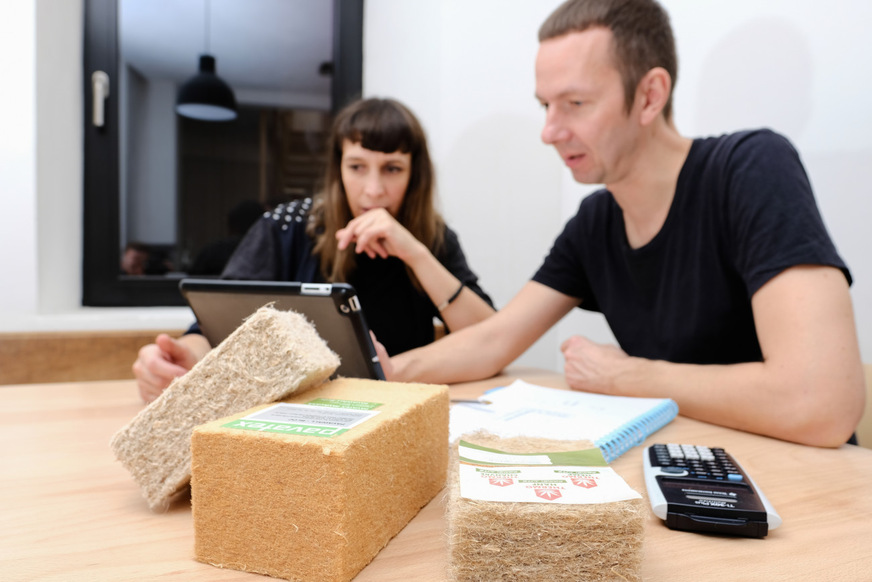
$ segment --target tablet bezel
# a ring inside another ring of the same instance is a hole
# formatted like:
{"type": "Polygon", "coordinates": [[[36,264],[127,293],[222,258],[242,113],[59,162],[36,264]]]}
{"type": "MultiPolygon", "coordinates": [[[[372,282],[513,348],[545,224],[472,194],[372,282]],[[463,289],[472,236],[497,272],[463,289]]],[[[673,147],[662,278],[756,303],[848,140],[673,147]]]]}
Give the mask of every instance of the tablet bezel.
{"type": "Polygon", "coordinates": [[[272,303],[276,309],[295,311],[304,315],[313,325],[331,349],[339,355],[341,363],[335,375],[342,376],[385,380],[355,289],[347,283],[312,283],[269,281],[251,281],[185,278],[178,283],[180,291],[197,318],[201,330],[212,346],[216,346],[243,322],[249,316],[265,304],[272,303]]]}

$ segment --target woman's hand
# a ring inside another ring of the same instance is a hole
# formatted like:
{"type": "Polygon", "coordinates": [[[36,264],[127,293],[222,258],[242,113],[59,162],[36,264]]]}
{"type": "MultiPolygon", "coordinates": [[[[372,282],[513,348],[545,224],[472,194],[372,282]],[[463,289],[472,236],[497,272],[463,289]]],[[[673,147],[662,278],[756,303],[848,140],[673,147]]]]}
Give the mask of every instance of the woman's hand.
{"type": "Polygon", "coordinates": [[[165,334],[161,334],[156,337],[155,343],[147,345],[140,349],[138,356],[132,367],[141,397],[145,403],[149,403],[156,399],[169,385],[177,377],[184,376],[211,348],[205,337],[195,334],[189,334],[178,339],[174,339],[165,334]]]}
{"type": "Polygon", "coordinates": [[[440,312],[439,316],[450,330],[456,331],[485,319],[494,313],[493,308],[469,288],[459,287],[461,282],[418,240],[384,208],[374,208],[353,219],[336,234],[339,249],[344,250],[354,242],[356,253],[366,253],[370,258],[394,256],[403,261],[413,272],[430,299],[440,312]],[[455,299],[448,305],[444,305],[451,296],[455,299]]]}
{"type": "Polygon", "coordinates": [[[370,258],[394,256],[409,264],[425,253],[429,254],[429,250],[404,227],[384,208],[374,208],[353,219],[343,228],[337,231],[336,235],[339,250],[345,250],[350,244],[355,243],[355,253],[366,253],[370,258]]]}

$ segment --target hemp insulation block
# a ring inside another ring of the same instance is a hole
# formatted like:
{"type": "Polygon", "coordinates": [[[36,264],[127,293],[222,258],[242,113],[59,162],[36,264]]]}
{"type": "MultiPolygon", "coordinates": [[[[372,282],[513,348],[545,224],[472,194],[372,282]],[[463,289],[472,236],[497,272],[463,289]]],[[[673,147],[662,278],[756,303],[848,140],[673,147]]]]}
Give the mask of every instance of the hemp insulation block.
{"type": "Polygon", "coordinates": [[[186,374],[174,380],[167,389],[112,438],[111,446],[116,457],[131,473],[152,510],[164,509],[176,493],[185,488],[191,477],[190,437],[194,426],[259,405],[275,401],[295,392],[305,390],[326,381],[339,366],[339,360],[304,316],[292,311],[280,311],[266,305],[257,311],[186,374]]]}
{"type": "MultiPolygon", "coordinates": [[[[449,473],[447,512],[449,544],[449,578],[458,582],[537,581],[568,581],[577,582],[611,580],[641,581],[643,526],[646,509],[642,499],[587,505],[494,502],[465,499],[460,496],[457,442],[452,447],[451,469],[449,473]]],[[[591,441],[563,441],[524,437],[502,438],[482,431],[461,437],[467,442],[507,452],[525,453],[571,451],[594,448],[591,441]]]]}
{"type": "Polygon", "coordinates": [[[196,560],[214,565],[302,582],[341,582],[350,580],[445,486],[448,458],[448,387],[340,378],[282,402],[306,404],[316,399],[380,403],[378,414],[341,434],[329,437],[238,429],[225,426],[266,407],[257,408],[195,428],[192,438],[193,471],[192,494],[196,560]]]}

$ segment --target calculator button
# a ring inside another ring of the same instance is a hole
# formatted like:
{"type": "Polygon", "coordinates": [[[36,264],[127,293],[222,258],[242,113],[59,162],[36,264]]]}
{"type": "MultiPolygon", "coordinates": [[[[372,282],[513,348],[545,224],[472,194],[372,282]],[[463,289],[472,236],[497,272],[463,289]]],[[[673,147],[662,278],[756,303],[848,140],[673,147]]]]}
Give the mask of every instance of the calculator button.
{"type": "Polygon", "coordinates": [[[731,460],[723,448],[716,447],[712,448],[700,445],[670,443],[653,445],[654,453],[653,459],[664,474],[681,475],[696,479],[738,482],[744,482],[744,477],[731,460]]]}

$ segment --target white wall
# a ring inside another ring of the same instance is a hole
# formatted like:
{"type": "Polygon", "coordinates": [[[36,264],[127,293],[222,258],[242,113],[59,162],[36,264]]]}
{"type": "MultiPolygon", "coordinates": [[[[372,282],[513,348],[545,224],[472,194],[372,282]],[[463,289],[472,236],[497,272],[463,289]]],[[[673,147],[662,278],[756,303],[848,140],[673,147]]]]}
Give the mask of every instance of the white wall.
{"type": "MultiPolygon", "coordinates": [[[[538,25],[560,1],[490,0],[443,0],[437,3],[412,3],[401,0],[366,0],[364,92],[368,95],[393,95],[406,102],[420,116],[432,139],[445,215],[460,234],[471,263],[502,306],[533,273],[559,231],[591,188],[575,184],[556,155],[538,140],[543,114],[535,102],[533,69],[538,25]]],[[[867,254],[864,233],[872,216],[872,198],[866,194],[872,179],[872,112],[862,97],[871,91],[872,51],[865,50],[866,24],[872,21],[872,4],[859,0],[837,0],[822,10],[814,0],[723,1],[665,0],[676,34],[680,64],[675,100],[677,126],[686,136],[713,134],[766,125],[787,135],[799,149],[811,177],[824,218],[855,279],[853,293],[864,360],[872,362],[872,259],[867,254]]],[[[526,355],[524,362],[560,370],[559,341],[573,333],[584,333],[599,341],[614,341],[601,316],[576,310],[526,355]]]]}
{"type": "MultiPolygon", "coordinates": [[[[458,232],[469,262],[498,306],[503,306],[535,271],[562,224],[560,192],[563,172],[558,157],[539,142],[541,112],[534,96],[533,67],[537,43],[534,31],[552,9],[549,3],[499,0],[451,1],[421,3],[398,0],[369,0],[365,1],[364,64],[364,94],[395,97],[408,104],[420,118],[428,134],[437,171],[442,208],[449,224],[458,232]]],[[[552,368],[556,363],[557,330],[553,330],[525,356],[524,362],[552,368]]]]}
{"type": "MultiPolygon", "coordinates": [[[[499,305],[503,305],[535,270],[559,230],[588,189],[573,183],[555,154],[537,140],[543,116],[534,99],[533,66],[538,26],[559,0],[442,0],[438,2],[366,0],[364,82],[367,95],[393,95],[408,103],[421,118],[431,138],[445,215],[460,235],[471,262],[499,305]]],[[[823,10],[812,0],[725,1],[665,0],[678,38],[680,70],[676,96],[676,120],[680,130],[688,136],[766,125],[786,134],[798,147],[810,173],[825,220],[855,277],[853,294],[864,360],[872,362],[872,260],[865,252],[872,200],[867,191],[872,178],[872,115],[862,96],[872,94],[872,51],[865,50],[866,24],[872,21],[872,6],[864,0],[834,0],[823,10]]],[[[19,0],[5,3],[0,33],[0,61],[4,75],[3,107],[0,137],[0,273],[0,330],[162,326],[188,320],[184,310],[77,309],[81,284],[81,132],[80,125],[81,0],[19,0]],[[34,110],[34,55],[39,83],[34,110]],[[39,39],[34,40],[34,12],[39,39]]],[[[580,312],[572,314],[527,355],[526,363],[559,369],[558,347],[560,339],[579,330],[601,340],[610,338],[599,316],[580,312]]]]}
{"type": "Polygon", "coordinates": [[[84,107],[82,82],[82,0],[16,0],[2,3],[3,17],[0,21],[0,69],[3,73],[0,114],[0,203],[0,331],[100,329],[130,329],[185,328],[193,318],[188,308],[157,308],[125,309],[81,308],[82,232],[82,120],[84,107]]]}
{"type": "Polygon", "coordinates": [[[0,214],[0,305],[12,305],[24,310],[35,310],[37,297],[36,208],[36,127],[35,112],[36,80],[35,75],[36,49],[34,40],[35,14],[33,1],[24,0],[4,5],[4,18],[0,19],[0,69],[3,73],[3,89],[0,93],[0,200],[2,207],[0,214]]]}

